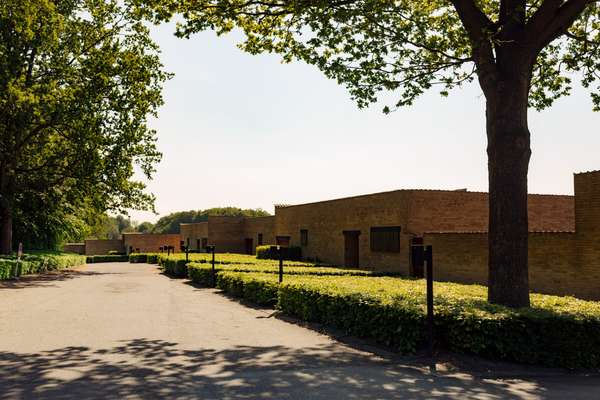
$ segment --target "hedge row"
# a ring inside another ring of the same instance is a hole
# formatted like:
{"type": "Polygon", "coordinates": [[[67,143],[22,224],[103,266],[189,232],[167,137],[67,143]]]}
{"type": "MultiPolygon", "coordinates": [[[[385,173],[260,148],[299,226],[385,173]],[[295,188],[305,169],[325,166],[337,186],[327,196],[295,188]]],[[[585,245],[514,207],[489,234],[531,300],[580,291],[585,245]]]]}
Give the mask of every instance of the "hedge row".
{"type": "MultiPolygon", "coordinates": [[[[215,256],[215,264],[263,264],[278,265],[278,260],[260,259],[253,255],[249,255],[229,253],[217,253],[215,256]]],[[[206,253],[189,253],[188,258],[190,262],[205,263],[212,263],[212,254],[206,253]]],[[[159,263],[161,263],[167,259],[176,259],[185,260],[186,256],[185,253],[177,253],[168,255],[165,253],[158,253],[159,263]]],[[[315,263],[285,260],[284,266],[314,266],[315,263]]],[[[330,264],[317,264],[320,266],[330,266],[330,264]]]]}
{"type": "Polygon", "coordinates": [[[8,257],[0,259],[0,280],[7,279],[24,275],[62,269],[85,264],[85,256],[68,253],[52,253],[25,254],[18,264],[15,257],[8,257]]]}
{"type": "MultiPolygon", "coordinates": [[[[368,270],[350,269],[335,267],[324,267],[316,266],[284,266],[283,271],[285,275],[319,275],[324,276],[328,275],[339,276],[397,276],[397,273],[377,272],[368,270]]],[[[215,271],[267,273],[278,274],[279,270],[278,264],[269,263],[259,264],[219,264],[215,263],[215,271]]],[[[193,274],[198,270],[212,270],[212,266],[208,263],[191,262],[187,264],[187,272],[189,277],[193,280],[193,274]]]]}
{"type": "Polygon", "coordinates": [[[158,264],[158,257],[159,255],[155,253],[131,253],[129,256],[129,262],[132,263],[139,263],[158,264]]]}
{"type": "Polygon", "coordinates": [[[185,258],[181,259],[179,258],[161,258],[159,262],[165,273],[168,275],[179,278],[185,278],[188,274],[187,269],[186,262],[185,258]]]}
{"type": "Polygon", "coordinates": [[[126,255],[96,255],[92,256],[87,256],[86,261],[88,264],[97,263],[120,262],[125,262],[129,261],[129,257],[126,255]]]}
{"type": "MultiPolygon", "coordinates": [[[[525,363],[572,368],[600,368],[600,303],[580,300],[574,298],[532,294],[532,308],[514,310],[486,302],[486,287],[435,282],[435,321],[436,345],[442,348],[494,358],[525,363]]],[[[281,285],[277,284],[277,276],[273,274],[218,271],[216,286],[226,292],[260,304],[275,305],[285,313],[302,319],[331,325],[350,334],[373,339],[402,352],[413,352],[425,345],[425,284],[423,280],[413,280],[384,277],[367,277],[290,275],[281,285]]],[[[209,269],[190,269],[190,274],[195,281],[204,284],[210,283],[209,269]]]]}
{"type": "Polygon", "coordinates": [[[287,247],[283,247],[279,250],[276,249],[276,246],[272,245],[265,245],[261,246],[256,246],[256,259],[266,259],[279,260],[279,251],[283,251],[283,260],[298,261],[302,260],[302,251],[301,247],[295,246],[287,247]]]}

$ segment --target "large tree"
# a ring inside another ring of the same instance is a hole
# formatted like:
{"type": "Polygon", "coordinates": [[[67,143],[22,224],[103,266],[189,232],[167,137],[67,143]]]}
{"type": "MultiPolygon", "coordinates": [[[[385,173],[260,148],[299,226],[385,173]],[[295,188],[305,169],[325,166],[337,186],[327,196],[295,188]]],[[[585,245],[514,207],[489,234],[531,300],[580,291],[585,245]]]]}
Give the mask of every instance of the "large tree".
{"type": "Polygon", "coordinates": [[[25,217],[32,213],[49,213],[44,217],[67,215],[77,209],[91,209],[100,212],[109,209],[152,208],[154,197],[144,192],[144,184],[133,180],[134,164],[149,178],[153,172],[153,165],[161,159],[155,145],[156,135],[147,125],[147,116],[154,115],[162,102],[161,85],[169,77],[163,70],[156,45],[151,41],[148,29],[126,2],[115,0],[3,0],[0,4],[0,253],[10,253],[13,247],[12,234],[15,215],[25,217]]]}
{"type": "MultiPolygon", "coordinates": [[[[596,1],[588,0],[232,0],[139,0],[144,12],[151,13],[158,22],[180,12],[184,20],[179,26],[178,34],[186,37],[195,32],[212,28],[221,34],[240,27],[247,39],[239,46],[250,53],[273,52],[281,54],[286,62],[296,59],[315,65],[331,78],[346,86],[361,107],[377,100],[381,91],[394,91],[397,101],[384,111],[411,104],[426,90],[437,88],[445,97],[449,90],[477,78],[486,100],[489,183],[489,301],[515,307],[529,306],[528,256],[527,174],[531,152],[527,115],[529,107],[540,109],[550,106],[555,99],[570,92],[572,76],[577,72],[586,88],[593,84],[597,76],[600,41],[598,30],[600,23],[596,1]]],[[[593,91],[592,97],[595,109],[600,104],[600,95],[593,91]]]]}

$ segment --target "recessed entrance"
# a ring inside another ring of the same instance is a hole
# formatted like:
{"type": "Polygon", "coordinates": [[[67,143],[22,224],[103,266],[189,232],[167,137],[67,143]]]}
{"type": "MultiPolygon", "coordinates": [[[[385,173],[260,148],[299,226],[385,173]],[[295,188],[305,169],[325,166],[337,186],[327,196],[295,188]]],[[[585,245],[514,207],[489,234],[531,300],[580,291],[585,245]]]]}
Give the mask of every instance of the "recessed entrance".
{"type": "Polygon", "coordinates": [[[360,231],[343,231],[344,237],[344,264],[346,267],[359,268],[359,239],[360,231]]]}
{"type": "Polygon", "coordinates": [[[246,238],[245,241],[245,250],[246,254],[250,255],[254,254],[253,241],[253,239],[251,238],[246,238]]]}
{"type": "Polygon", "coordinates": [[[424,249],[423,238],[419,237],[411,238],[411,245],[410,247],[411,251],[410,255],[411,261],[411,276],[419,278],[424,278],[424,249]]]}

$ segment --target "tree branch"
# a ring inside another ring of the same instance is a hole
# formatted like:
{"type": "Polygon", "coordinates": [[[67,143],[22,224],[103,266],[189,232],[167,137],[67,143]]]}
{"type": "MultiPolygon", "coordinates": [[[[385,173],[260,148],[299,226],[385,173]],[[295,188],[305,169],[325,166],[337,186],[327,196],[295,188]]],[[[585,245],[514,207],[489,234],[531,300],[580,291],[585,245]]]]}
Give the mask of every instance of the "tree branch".
{"type": "Polygon", "coordinates": [[[572,25],[583,12],[587,6],[599,0],[546,0],[531,18],[527,27],[528,37],[533,38],[537,50],[540,51],[555,39],[567,33],[568,28],[572,25]]]}
{"type": "Polygon", "coordinates": [[[477,6],[473,0],[451,0],[466,31],[472,44],[472,55],[477,67],[480,84],[485,92],[492,90],[495,85],[496,79],[496,68],[494,55],[491,40],[490,40],[494,30],[494,24],[477,6]]]}

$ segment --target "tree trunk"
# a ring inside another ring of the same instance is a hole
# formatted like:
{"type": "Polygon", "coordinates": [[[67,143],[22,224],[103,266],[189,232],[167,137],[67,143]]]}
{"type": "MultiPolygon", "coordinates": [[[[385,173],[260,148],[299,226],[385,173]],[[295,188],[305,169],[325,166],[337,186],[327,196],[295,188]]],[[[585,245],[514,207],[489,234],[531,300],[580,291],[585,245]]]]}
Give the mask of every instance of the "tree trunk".
{"type": "Polygon", "coordinates": [[[526,74],[522,74],[516,79],[499,80],[492,96],[487,96],[486,117],[487,121],[489,189],[489,264],[488,297],[489,302],[512,307],[529,307],[528,257],[528,212],[527,183],[528,167],[531,153],[530,138],[527,121],[528,97],[529,81],[526,74]]]}
{"type": "Polygon", "coordinates": [[[7,201],[0,196],[0,254],[7,255],[12,253],[12,213],[9,205],[7,201]]]}

